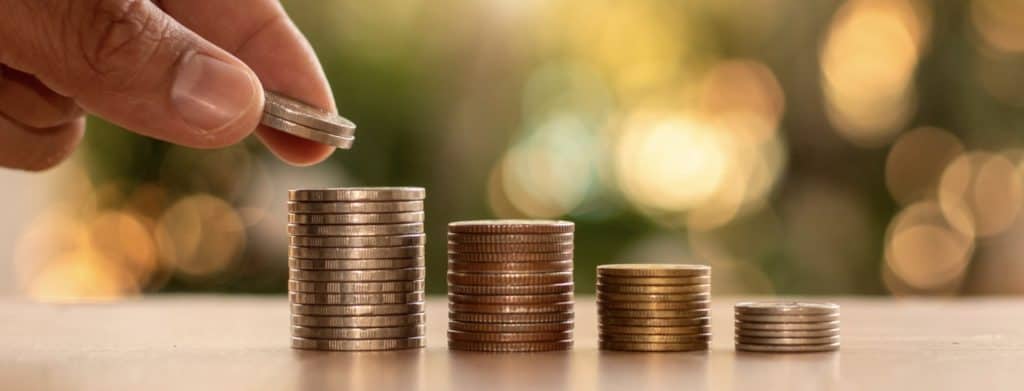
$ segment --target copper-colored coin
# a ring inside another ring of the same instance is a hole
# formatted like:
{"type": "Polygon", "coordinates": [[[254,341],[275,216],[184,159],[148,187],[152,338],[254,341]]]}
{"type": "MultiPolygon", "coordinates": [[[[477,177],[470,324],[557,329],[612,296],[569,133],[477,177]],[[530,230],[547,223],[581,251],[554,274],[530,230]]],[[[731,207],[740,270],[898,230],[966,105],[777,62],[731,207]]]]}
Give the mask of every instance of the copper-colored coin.
{"type": "Polygon", "coordinates": [[[386,236],[416,234],[423,233],[423,223],[406,223],[402,224],[359,225],[305,225],[289,224],[287,227],[287,232],[292,235],[305,236],[386,236]]]}
{"type": "Polygon", "coordinates": [[[304,293],[290,292],[289,297],[291,303],[300,304],[344,305],[365,305],[388,304],[403,304],[423,301],[423,292],[415,292],[381,293],[355,294],[348,294],[304,293]]]}
{"type": "Polygon", "coordinates": [[[572,243],[574,237],[573,233],[555,234],[476,234],[448,233],[448,241],[461,244],[474,243],[492,243],[496,244],[503,243],[516,243],[520,244],[533,243],[572,243]]]}
{"type": "Polygon", "coordinates": [[[573,261],[567,261],[543,262],[461,262],[449,261],[448,266],[448,271],[461,272],[486,273],[521,272],[548,272],[569,271],[573,271],[573,261]]]}
{"type": "Polygon", "coordinates": [[[817,345],[838,343],[840,339],[839,335],[824,337],[753,337],[738,335],[735,337],[736,343],[745,344],[768,345],[817,345]]]}
{"type": "Polygon", "coordinates": [[[516,352],[537,352],[546,351],[567,350],[571,348],[573,344],[572,340],[549,342],[485,342],[463,341],[449,340],[449,349],[486,352],[503,352],[507,353],[516,352]]]}
{"type": "Polygon", "coordinates": [[[448,330],[448,340],[463,341],[496,342],[527,342],[558,341],[572,339],[572,331],[550,332],[516,333],[485,333],[448,330]]]}
{"type": "Polygon", "coordinates": [[[415,325],[424,323],[425,315],[422,313],[414,314],[391,315],[375,316],[323,316],[291,315],[291,325],[311,327],[339,327],[343,328],[378,327],[393,327],[415,325]]]}
{"type": "Polygon", "coordinates": [[[487,274],[477,274],[457,272],[448,272],[447,277],[449,284],[468,285],[536,285],[568,283],[572,282],[572,272],[527,273],[487,274]]]}
{"type": "Polygon", "coordinates": [[[317,202],[326,201],[330,202],[345,201],[396,201],[419,200],[425,199],[425,189],[421,187],[347,187],[343,188],[303,189],[289,190],[289,201],[306,201],[317,202]]]}
{"type": "Polygon", "coordinates": [[[837,343],[818,345],[767,345],[741,344],[737,343],[735,346],[736,350],[752,352],[775,353],[802,353],[819,352],[834,351],[840,349],[840,345],[837,341],[837,343]]]}
{"type": "Polygon", "coordinates": [[[651,335],[700,335],[710,333],[711,329],[710,324],[691,326],[650,327],[640,326],[621,326],[600,324],[599,327],[599,332],[603,334],[651,335]]]}
{"type": "Polygon", "coordinates": [[[380,328],[312,328],[300,326],[292,326],[291,336],[314,339],[387,339],[402,338],[421,337],[425,335],[425,325],[415,325],[411,326],[380,328]]]}
{"type": "Polygon", "coordinates": [[[674,302],[633,302],[601,301],[600,299],[597,303],[599,308],[611,310],[615,309],[632,310],[685,310],[710,309],[710,301],[690,301],[686,302],[682,301],[674,302]]]}
{"type": "Polygon", "coordinates": [[[764,330],[749,330],[737,327],[735,332],[737,336],[768,338],[815,338],[839,336],[840,332],[838,328],[818,330],[778,330],[774,331],[764,330]]]}
{"type": "Polygon", "coordinates": [[[424,337],[418,337],[394,339],[365,339],[361,340],[357,339],[312,339],[292,337],[292,347],[298,349],[324,350],[345,351],[364,351],[391,350],[421,348],[425,346],[425,341],[424,337]]]}
{"type": "Polygon", "coordinates": [[[461,221],[449,223],[448,228],[449,232],[454,233],[466,233],[479,234],[483,233],[496,234],[547,234],[570,233],[574,231],[574,223],[567,221],[541,220],[476,220],[472,221],[461,221]]]}
{"type": "Polygon", "coordinates": [[[607,309],[598,307],[598,314],[601,316],[620,318],[686,318],[707,317],[710,311],[709,309],[668,310],[633,310],[607,309]]]}
{"type": "Polygon", "coordinates": [[[477,313],[457,312],[449,312],[449,320],[452,321],[476,323],[559,323],[573,320],[574,316],[574,312],[550,313],[506,314],[477,313]]]}
{"type": "Polygon", "coordinates": [[[706,342],[680,343],[645,343],[623,342],[599,341],[599,348],[603,350],[633,351],[656,352],[671,352],[700,351],[707,350],[710,344],[706,342]]]}
{"type": "Polygon", "coordinates": [[[599,265],[597,268],[597,276],[639,277],[682,277],[705,276],[709,275],[711,271],[711,267],[704,265],[678,264],[610,264],[606,265],[599,265]]]}
{"type": "Polygon", "coordinates": [[[743,302],[735,304],[734,308],[736,313],[756,315],[830,315],[839,313],[839,306],[835,304],[827,303],[793,302],[743,302]]]}
{"type": "Polygon", "coordinates": [[[472,295],[448,294],[449,302],[454,303],[481,304],[513,304],[517,305],[568,302],[572,301],[575,296],[571,293],[561,293],[557,294],[537,295],[472,295]]]}
{"type": "Polygon", "coordinates": [[[289,278],[293,280],[306,281],[341,282],[394,281],[407,281],[424,279],[424,268],[419,267],[415,268],[395,269],[365,270],[325,271],[317,271],[289,269],[289,278]]]}
{"type": "Polygon", "coordinates": [[[424,257],[412,257],[410,258],[378,259],[299,259],[289,258],[288,264],[291,269],[308,270],[314,271],[318,270],[323,271],[328,270],[363,270],[386,269],[400,269],[424,267],[424,257]]]}
{"type": "Polygon", "coordinates": [[[339,214],[362,213],[390,213],[423,211],[424,207],[423,201],[390,201],[368,202],[288,202],[288,210],[290,213],[313,214],[339,214]]]}
{"type": "Polygon", "coordinates": [[[448,257],[450,261],[467,262],[540,262],[563,261],[571,261],[573,258],[573,251],[568,251],[564,252],[544,253],[453,253],[449,252],[448,257]]]}
{"type": "Polygon", "coordinates": [[[448,251],[451,253],[555,253],[572,251],[574,247],[572,242],[550,243],[461,243],[448,241],[448,251]]]}
{"type": "Polygon", "coordinates": [[[610,286],[615,285],[620,286],[624,285],[631,286],[686,286],[678,288],[684,290],[689,289],[688,287],[699,286],[689,282],[692,277],[629,277],[607,276],[598,275],[597,282],[604,286],[610,286]]]}
{"type": "Polygon", "coordinates": [[[620,318],[604,316],[600,316],[600,325],[626,326],[647,327],[665,327],[688,326],[703,326],[710,325],[710,318],[706,316],[701,316],[686,318],[620,318]]]}
{"type": "Polygon", "coordinates": [[[839,319],[839,314],[811,315],[764,315],[735,313],[735,319],[739,321],[748,322],[775,323],[814,323],[835,321],[839,319]]]}
{"type": "Polygon", "coordinates": [[[358,282],[346,283],[324,282],[308,282],[288,280],[288,291],[295,292],[322,293],[374,293],[397,292],[408,292],[423,291],[424,287],[424,280],[381,282],[358,282]]]}
{"type": "Polygon", "coordinates": [[[477,304],[455,303],[449,303],[449,310],[455,312],[463,312],[493,314],[521,314],[544,313],[552,313],[572,311],[575,303],[571,302],[536,304],[506,305],[494,304],[477,304]]]}
{"type": "Polygon", "coordinates": [[[457,294],[476,295],[534,295],[545,294],[566,293],[573,292],[575,286],[571,281],[566,283],[533,285],[465,285],[449,284],[448,288],[449,293],[457,294]]]}
{"type": "Polygon", "coordinates": [[[453,330],[471,332],[498,333],[532,333],[545,332],[568,331],[573,330],[574,326],[574,322],[570,321],[549,323],[503,323],[499,324],[487,323],[471,323],[465,322],[449,321],[449,330],[453,330]]]}
{"type": "Polygon", "coordinates": [[[597,292],[633,294],[671,294],[688,293],[693,292],[695,286],[704,286],[710,284],[710,277],[690,277],[674,279],[680,283],[676,285],[637,285],[615,284],[601,283],[601,277],[598,277],[597,292]]]}
{"type": "Polygon", "coordinates": [[[425,242],[425,234],[421,233],[413,234],[385,236],[349,236],[327,237],[293,236],[289,236],[289,241],[291,246],[304,247],[340,247],[344,248],[385,247],[412,246],[423,245],[425,242]]]}
{"type": "Polygon", "coordinates": [[[651,335],[629,334],[607,334],[603,333],[599,335],[599,340],[603,341],[614,342],[649,343],[690,343],[709,342],[711,338],[711,333],[683,335],[651,335]]]}
{"type": "Polygon", "coordinates": [[[412,302],[414,303],[392,304],[362,305],[321,305],[299,304],[291,304],[291,313],[295,315],[328,316],[369,316],[392,315],[402,315],[422,313],[425,307],[423,302],[412,302]]]}
{"type": "Polygon", "coordinates": [[[399,258],[424,257],[424,246],[418,246],[390,247],[365,248],[347,248],[313,247],[289,247],[289,257],[293,258],[308,259],[378,259],[399,258]]]}
{"type": "Polygon", "coordinates": [[[774,323],[752,322],[736,321],[734,326],[747,330],[784,331],[797,330],[824,330],[838,328],[841,323],[837,320],[829,321],[805,323],[774,323]]]}
{"type": "Polygon", "coordinates": [[[596,294],[598,300],[610,302],[627,302],[646,303],[655,302],[659,303],[668,302],[683,302],[706,301],[710,298],[710,293],[688,293],[666,294],[631,294],[611,293],[600,291],[596,294]]]}

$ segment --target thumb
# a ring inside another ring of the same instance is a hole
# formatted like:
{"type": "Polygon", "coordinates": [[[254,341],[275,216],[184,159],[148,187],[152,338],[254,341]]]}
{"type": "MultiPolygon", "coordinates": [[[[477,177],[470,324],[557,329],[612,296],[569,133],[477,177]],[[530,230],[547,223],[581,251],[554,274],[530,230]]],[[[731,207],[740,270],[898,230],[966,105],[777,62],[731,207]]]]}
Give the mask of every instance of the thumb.
{"type": "Polygon", "coordinates": [[[0,50],[0,61],[11,67],[32,74],[56,92],[73,98],[85,109],[123,127],[149,136],[192,147],[219,147],[237,142],[253,131],[259,123],[264,98],[257,76],[241,61],[181,25],[147,0],[0,0],[0,8],[7,10],[0,17],[0,38],[5,44],[0,50]]]}

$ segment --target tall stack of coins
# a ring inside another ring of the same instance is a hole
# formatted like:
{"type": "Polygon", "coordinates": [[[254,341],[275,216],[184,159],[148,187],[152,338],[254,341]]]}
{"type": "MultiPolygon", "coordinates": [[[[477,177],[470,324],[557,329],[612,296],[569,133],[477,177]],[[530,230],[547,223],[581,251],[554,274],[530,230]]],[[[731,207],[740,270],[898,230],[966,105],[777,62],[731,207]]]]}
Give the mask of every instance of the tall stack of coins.
{"type": "Polygon", "coordinates": [[[289,293],[292,317],[292,347],[301,349],[354,351],[403,349],[424,347],[424,248],[423,209],[424,189],[413,187],[381,187],[371,188],[300,189],[289,191],[289,293]]]}
{"type": "Polygon", "coordinates": [[[710,340],[710,267],[701,265],[643,264],[598,265],[597,272],[597,302],[599,322],[599,345],[601,349],[631,351],[684,351],[707,350],[710,340]]]}
{"type": "Polygon", "coordinates": [[[743,302],[735,305],[735,349],[744,351],[780,353],[791,352],[813,352],[839,350],[839,306],[830,303],[784,302],[743,302]]]}
{"type": "Polygon", "coordinates": [[[448,236],[449,344],[450,349],[495,352],[532,352],[570,349],[573,343],[573,241],[574,223],[565,221],[523,220],[482,220],[450,223],[448,236]]]}
{"type": "Polygon", "coordinates": [[[261,121],[263,125],[300,137],[320,143],[344,149],[350,148],[354,142],[356,125],[350,121],[336,114],[282,95],[269,91],[264,91],[265,98],[264,111],[261,121]]]}

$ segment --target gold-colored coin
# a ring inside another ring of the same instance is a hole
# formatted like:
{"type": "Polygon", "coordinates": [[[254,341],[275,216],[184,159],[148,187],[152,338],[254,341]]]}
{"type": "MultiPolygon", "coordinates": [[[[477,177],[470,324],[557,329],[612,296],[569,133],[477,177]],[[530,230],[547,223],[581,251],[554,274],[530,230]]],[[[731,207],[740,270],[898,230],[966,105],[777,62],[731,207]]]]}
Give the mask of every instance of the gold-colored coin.
{"type": "Polygon", "coordinates": [[[794,337],[790,338],[778,337],[752,337],[739,335],[735,337],[736,342],[740,344],[767,345],[818,345],[838,343],[840,339],[838,335],[826,337],[794,337]]]}
{"type": "Polygon", "coordinates": [[[555,303],[535,304],[506,305],[496,304],[477,304],[455,303],[449,303],[449,310],[455,312],[485,313],[488,314],[519,314],[542,313],[552,313],[572,311],[574,303],[570,302],[555,303]]]}
{"type": "Polygon", "coordinates": [[[597,270],[597,276],[639,277],[682,277],[705,276],[710,275],[711,270],[709,266],[703,265],[677,264],[610,264],[606,265],[598,265],[597,270]]]}
{"type": "Polygon", "coordinates": [[[361,213],[339,214],[288,214],[288,222],[294,224],[325,225],[347,225],[411,223],[424,221],[424,212],[401,212],[397,213],[361,213]]]}
{"type": "Polygon", "coordinates": [[[448,292],[454,294],[477,295],[536,295],[545,294],[568,293],[573,292],[575,285],[571,282],[563,283],[535,285],[468,285],[448,284],[448,292]]]}
{"type": "Polygon", "coordinates": [[[389,304],[403,304],[423,301],[423,292],[379,293],[357,294],[346,293],[342,294],[310,293],[290,292],[289,297],[291,303],[300,304],[343,305],[366,305],[389,304]]]}
{"type": "Polygon", "coordinates": [[[448,252],[448,259],[452,261],[463,262],[500,262],[504,263],[517,262],[540,262],[563,261],[573,261],[573,251],[567,251],[565,252],[543,253],[456,253],[448,252]]]}
{"type": "Polygon", "coordinates": [[[478,313],[456,312],[449,312],[449,320],[452,321],[476,323],[559,323],[573,320],[574,316],[573,312],[552,313],[502,314],[478,313]]]}
{"type": "Polygon", "coordinates": [[[319,293],[378,293],[423,291],[424,287],[423,280],[380,282],[358,282],[346,283],[324,282],[308,282],[289,280],[288,285],[289,291],[294,292],[319,293]]]}
{"type": "Polygon", "coordinates": [[[471,332],[494,333],[533,333],[546,332],[569,331],[574,329],[574,322],[570,321],[549,323],[504,323],[500,324],[484,323],[471,323],[465,322],[449,321],[449,330],[471,332]]]}
{"type": "Polygon", "coordinates": [[[548,272],[573,271],[573,261],[567,261],[541,262],[462,262],[448,261],[448,271],[459,272],[484,273],[527,272],[548,272]]]}
{"type": "Polygon", "coordinates": [[[424,267],[424,257],[412,257],[410,258],[376,259],[299,259],[289,258],[288,264],[291,269],[318,271],[326,271],[335,270],[339,271],[350,270],[400,269],[415,268],[424,267]]]}
{"type": "Polygon", "coordinates": [[[745,330],[785,331],[806,330],[824,330],[838,328],[841,323],[837,320],[829,321],[805,323],[771,323],[751,322],[735,321],[736,328],[741,328],[745,330]]]}
{"type": "Polygon", "coordinates": [[[643,310],[685,310],[710,309],[710,301],[693,301],[685,302],[681,301],[675,302],[632,302],[602,301],[600,299],[597,303],[600,308],[604,309],[643,310]]]}
{"type": "Polygon", "coordinates": [[[537,352],[548,351],[567,350],[571,348],[573,344],[572,340],[548,342],[486,342],[464,341],[449,340],[449,349],[486,352],[502,352],[506,353],[517,352],[537,352]]]}
{"type": "Polygon", "coordinates": [[[518,333],[489,333],[469,332],[449,330],[448,335],[449,340],[460,341],[501,342],[531,342],[554,341],[559,341],[572,339],[572,331],[548,332],[518,333]]]}
{"type": "Polygon", "coordinates": [[[476,220],[474,221],[461,221],[449,223],[448,228],[449,232],[453,233],[488,234],[549,234],[570,233],[574,231],[574,223],[567,221],[539,220],[476,220]]]}
{"type": "Polygon", "coordinates": [[[310,327],[365,328],[376,327],[394,327],[415,325],[424,323],[426,316],[422,313],[416,313],[414,314],[372,316],[325,316],[291,315],[291,321],[292,325],[310,327]]]}
{"type": "Polygon", "coordinates": [[[777,323],[815,323],[835,321],[839,319],[839,314],[813,315],[763,315],[753,314],[735,313],[735,319],[739,321],[746,322],[777,323]]]}
{"type": "Polygon", "coordinates": [[[599,341],[599,348],[603,350],[630,351],[657,352],[674,352],[697,351],[703,351],[708,349],[709,343],[705,342],[683,343],[643,343],[623,342],[599,341]]]}
{"type": "Polygon", "coordinates": [[[603,283],[599,281],[597,285],[597,291],[600,292],[630,294],[671,294],[690,293],[694,291],[696,286],[705,286],[710,284],[710,277],[689,277],[676,279],[680,283],[676,285],[635,285],[613,284],[603,283]]]}
{"type": "Polygon", "coordinates": [[[423,201],[390,201],[368,202],[288,202],[288,212],[302,214],[340,214],[363,213],[384,213],[417,212],[424,210],[424,206],[423,201]]]}
{"type": "Polygon", "coordinates": [[[425,307],[424,302],[412,302],[414,303],[390,304],[364,305],[320,305],[298,304],[291,304],[291,313],[295,315],[328,316],[369,316],[392,315],[402,315],[422,313],[425,307]]]}
{"type": "Polygon", "coordinates": [[[448,241],[448,251],[451,253],[558,253],[572,251],[574,247],[572,242],[550,243],[461,243],[448,241]]]}
{"type": "Polygon", "coordinates": [[[339,282],[400,281],[404,281],[419,280],[424,278],[424,268],[420,267],[415,268],[395,269],[365,270],[323,271],[300,270],[294,269],[289,269],[289,278],[293,280],[302,281],[339,282]]]}
{"type": "Polygon", "coordinates": [[[799,353],[822,352],[839,350],[840,345],[837,341],[837,343],[818,345],[766,345],[744,344],[736,344],[735,347],[737,351],[757,352],[770,353],[799,353]]]}
{"type": "Polygon", "coordinates": [[[598,331],[603,334],[649,335],[697,335],[710,333],[711,329],[709,324],[694,326],[647,327],[641,326],[625,326],[607,325],[601,324],[598,331]]]}
{"type": "Polygon", "coordinates": [[[448,242],[453,243],[467,244],[470,243],[485,243],[502,244],[506,243],[515,244],[544,243],[572,243],[574,237],[573,233],[555,234],[474,234],[448,233],[448,242]]]}
{"type": "Polygon", "coordinates": [[[385,236],[349,236],[327,237],[293,236],[289,236],[289,241],[291,246],[302,247],[340,247],[344,248],[385,247],[416,246],[425,244],[425,234],[421,233],[413,234],[385,236]]]}
{"type": "Polygon", "coordinates": [[[604,316],[600,317],[600,325],[647,327],[666,327],[689,326],[705,326],[710,325],[710,317],[706,316],[700,316],[688,318],[620,318],[604,316]]]}
{"type": "Polygon", "coordinates": [[[540,304],[566,302],[571,302],[574,298],[573,293],[561,293],[557,294],[535,295],[472,295],[448,294],[449,302],[454,303],[479,304],[510,304],[514,305],[535,304],[540,304]]]}
{"type": "Polygon", "coordinates": [[[392,339],[311,339],[296,337],[292,337],[292,347],[298,349],[324,350],[345,351],[364,351],[393,350],[417,348],[421,348],[425,346],[425,341],[424,337],[419,337],[392,339]]]}
{"type": "Polygon", "coordinates": [[[398,201],[421,200],[425,199],[425,189],[420,187],[348,187],[346,188],[302,189],[289,190],[289,201],[328,202],[349,201],[398,201]]]}
{"type": "Polygon", "coordinates": [[[568,283],[572,282],[572,272],[523,273],[489,274],[477,274],[457,272],[448,272],[447,276],[449,284],[468,285],[536,285],[568,283]]]}
{"type": "Polygon", "coordinates": [[[656,286],[677,286],[678,290],[686,291],[694,286],[702,286],[689,283],[691,277],[629,277],[607,276],[598,275],[597,282],[603,286],[656,286]]]}
{"type": "Polygon", "coordinates": [[[605,334],[599,334],[599,341],[614,342],[643,343],[706,343],[710,341],[711,337],[710,333],[685,335],[652,335],[630,334],[605,334]]]}
{"type": "Polygon", "coordinates": [[[736,328],[735,332],[737,336],[768,338],[814,338],[839,336],[840,332],[838,328],[818,330],[778,330],[774,331],[766,330],[749,330],[741,328],[736,328]]]}
{"type": "Polygon", "coordinates": [[[633,310],[607,309],[598,307],[598,314],[601,316],[617,318],[689,318],[706,317],[710,313],[709,309],[670,310],[633,310]]]}
{"type": "Polygon", "coordinates": [[[359,225],[304,225],[290,224],[287,226],[289,234],[300,236],[391,236],[396,235],[419,234],[424,232],[423,223],[406,223],[402,224],[359,225]]]}
{"type": "Polygon", "coordinates": [[[346,248],[302,247],[289,247],[289,257],[303,259],[377,259],[424,257],[424,246],[419,246],[391,247],[367,248],[346,248]]]}
{"type": "Polygon", "coordinates": [[[743,302],[735,304],[734,308],[736,313],[756,315],[830,315],[839,313],[839,305],[828,303],[792,302],[743,302]]]}
{"type": "Polygon", "coordinates": [[[361,340],[370,339],[387,339],[402,338],[421,337],[425,335],[425,325],[416,325],[414,326],[393,327],[385,328],[312,328],[300,326],[292,326],[291,336],[314,339],[357,339],[361,340]]]}
{"type": "Polygon", "coordinates": [[[602,301],[623,303],[624,302],[646,303],[655,302],[659,303],[668,302],[683,302],[706,301],[710,298],[710,293],[688,293],[666,294],[630,294],[612,293],[600,291],[597,294],[597,299],[602,301]]]}

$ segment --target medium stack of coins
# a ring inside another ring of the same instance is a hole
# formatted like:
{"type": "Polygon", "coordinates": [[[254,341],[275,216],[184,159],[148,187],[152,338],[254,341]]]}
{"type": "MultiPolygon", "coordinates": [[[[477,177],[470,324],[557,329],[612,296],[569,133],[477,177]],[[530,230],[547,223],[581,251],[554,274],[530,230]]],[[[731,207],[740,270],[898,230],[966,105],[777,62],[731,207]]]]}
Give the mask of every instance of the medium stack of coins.
{"type": "Polygon", "coordinates": [[[320,143],[344,149],[350,148],[354,142],[356,125],[350,121],[336,114],[282,95],[269,91],[264,91],[265,98],[264,111],[261,121],[263,125],[300,137],[320,143]]]}
{"type": "Polygon", "coordinates": [[[599,320],[599,345],[601,349],[631,351],[684,351],[707,350],[710,340],[710,267],[700,265],[637,264],[598,265],[597,272],[597,304],[599,320]]]}
{"type": "Polygon", "coordinates": [[[424,189],[407,187],[343,188],[290,190],[289,195],[289,293],[292,317],[292,347],[301,349],[354,351],[403,349],[424,347],[424,252],[423,209],[424,189]]]}
{"type": "Polygon", "coordinates": [[[449,332],[449,349],[495,352],[532,352],[570,349],[573,343],[573,223],[565,221],[519,220],[486,220],[449,223],[448,246],[449,332]]]}
{"type": "Polygon", "coordinates": [[[735,348],[742,351],[779,353],[794,352],[813,352],[839,350],[839,306],[831,303],[779,302],[744,302],[735,305],[735,348]]]}

